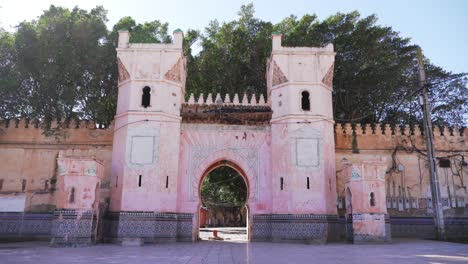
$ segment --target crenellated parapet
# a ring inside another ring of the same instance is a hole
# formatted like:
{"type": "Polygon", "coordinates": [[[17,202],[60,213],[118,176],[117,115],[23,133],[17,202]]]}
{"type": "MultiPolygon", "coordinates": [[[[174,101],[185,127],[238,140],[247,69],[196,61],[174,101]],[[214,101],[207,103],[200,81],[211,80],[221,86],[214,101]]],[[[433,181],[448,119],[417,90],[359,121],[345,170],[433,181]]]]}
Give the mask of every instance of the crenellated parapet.
{"type": "Polygon", "coordinates": [[[100,129],[94,121],[72,119],[61,120],[55,119],[48,123],[43,120],[22,118],[20,119],[6,119],[0,120],[0,144],[20,144],[24,143],[43,144],[62,144],[85,145],[106,145],[111,146],[112,142],[113,128],[100,129]]]}
{"type": "MultiPolygon", "coordinates": [[[[358,150],[387,149],[393,149],[397,147],[410,148],[425,149],[425,139],[423,130],[417,125],[409,126],[411,125],[372,124],[366,124],[336,123],[334,128],[335,134],[336,150],[343,150],[349,149],[358,150]]],[[[434,141],[437,150],[448,151],[468,150],[468,128],[446,127],[433,126],[434,141]]]]}
{"type": "MultiPolygon", "coordinates": [[[[0,129],[15,128],[45,128],[48,124],[43,120],[38,119],[20,118],[15,119],[0,119],[0,129]]],[[[96,122],[89,120],[67,119],[62,121],[57,119],[55,119],[50,122],[48,129],[76,129],[81,128],[96,129],[97,127],[96,122]]]]}
{"type": "Polygon", "coordinates": [[[189,99],[184,103],[190,105],[214,105],[212,104],[221,105],[227,105],[231,106],[235,105],[242,106],[268,106],[263,94],[257,95],[253,93],[250,97],[245,93],[240,97],[237,93],[231,98],[230,94],[224,95],[224,99],[218,92],[214,98],[212,93],[209,93],[206,98],[203,93],[198,96],[197,100],[192,92],[189,99]]]}

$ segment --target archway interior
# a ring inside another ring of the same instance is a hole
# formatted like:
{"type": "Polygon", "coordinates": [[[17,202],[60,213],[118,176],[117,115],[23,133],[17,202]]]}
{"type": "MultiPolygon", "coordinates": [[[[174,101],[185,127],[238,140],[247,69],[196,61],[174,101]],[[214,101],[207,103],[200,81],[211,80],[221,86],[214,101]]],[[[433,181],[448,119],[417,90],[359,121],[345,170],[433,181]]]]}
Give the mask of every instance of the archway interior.
{"type": "Polygon", "coordinates": [[[235,167],[227,162],[222,162],[211,168],[202,180],[200,188],[200,197],[201,201],[200,216],[200,240],[218,239],[228,241],[247,241],[247,233],[248,209],[246,205],[248,194],[248,187],[244,178],[235,167]],[[217,236],[213,233],[216,229],[217,236]]]}

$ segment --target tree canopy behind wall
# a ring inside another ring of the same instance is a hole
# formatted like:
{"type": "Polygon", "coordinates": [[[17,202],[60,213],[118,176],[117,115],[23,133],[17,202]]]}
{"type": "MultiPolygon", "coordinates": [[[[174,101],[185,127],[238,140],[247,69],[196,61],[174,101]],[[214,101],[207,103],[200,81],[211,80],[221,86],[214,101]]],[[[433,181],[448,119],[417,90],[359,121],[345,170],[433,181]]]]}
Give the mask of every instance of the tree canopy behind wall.
{"type": "MultiPolygon", "coordinates": [[[[338,122],[362,122],[416,123],[421,121],[420,109],[417,103],[417,85],[416,48],[407,38],[403,38],[390,27],[379,26],[375,16],[362,17],[356,12],[345,14],[338,13],[320,22],[315,15],[305,15],[300,18],[290,15],[276,25],[256,18],[252,4],[241,7],[236,20],[225,22],[212,21],[203,31],[189,30],[185,32],[184,50],[188,58],[187,93],[256,93],[266,94],[266,61],[271,51],[271,34],[275,31],[282,32],[284,45],[295,46],[323,46],[332,42],[337,53],[335,65],[333,103],[335,118],[338,122]],[[199,43],[201,50],[196,56],[192,54],[193,43],[199,43]]],[[[0,116],[4,118],[28,117],[49,120],[56,118],[86,118],[104,126],[109,125],[115,114],[117,91],[116,43],[119,29],[129,29],[132,33],[131,42],[154,42],[165,43],[171,41],[167,24],[158,20],[138,24],[130,17],[124,17],[110,30],[106,28],[107,12],[102,6],[88,11],[77,8],[69,9],[52,6],[36,20],[21,22],[13,33],[0,30],[0,116]]],[[[467,125],[468,110],[466,106],[468,98],[467,80],[432,64],[426,59],[426,67],[430,88],[433,117],[436,124],[467,125]]]]}

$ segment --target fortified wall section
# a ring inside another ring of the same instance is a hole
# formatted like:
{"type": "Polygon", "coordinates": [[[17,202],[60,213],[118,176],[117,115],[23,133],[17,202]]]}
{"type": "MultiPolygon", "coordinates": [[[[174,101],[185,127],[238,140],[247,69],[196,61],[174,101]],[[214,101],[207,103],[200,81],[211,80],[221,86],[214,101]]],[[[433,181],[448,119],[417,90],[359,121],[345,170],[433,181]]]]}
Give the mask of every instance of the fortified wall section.
{"type": "MultiPolygon", "coordinates": [[[[434,225],[429,173],[424,135],[418,126],[408,126],[374,125],[368,124],[364,125],[336,124],[335,132],[337,176],[338,208],[340,215],[344,215],[346,197],[345,182],[343,171],[346,169],[343,160],[355,164],[367,160],[378,158],[386,161],[385,187],[387,211],[391,219],[392,236],[397,236],[427,238],[434,238],[434,225]]],[[[434,127],[434,141],[436,150],[438,174],[447,232],[449,236],[453,238],[466,236],[468,232],[468,129],[434,127]]],[[[371,199],[370,195],[367,199],[371,199]]]]}
{"type": "Polygon", "coordinates": [[[47,132],[43,129],[44,125],[37,121],[21,120],[6,120],[0,121],[0,236],[3,240],[30,239],[48,239],[51,234],[52,222],[54,217],[53,212],[56,208],[59,185],[59,175],[57,167],[57,160],[60,152],[73,157],[93,157],[103,161],[104,169],[104,174],[101,180],[101,210],[105,212],[108,202],[112,144],[112,129],[97,129],[94,123],[87,121],[58,122],[54,121],[47,132]]]}
{"type": "MultiPolygon", "coordinates": [[[[53,122],[47,135],[42,128],[42,124],[25,120],[5,120],[0,123],[0,235],[3,239],[16,239],[49,238],[57,196],[57,158],[61,150],[68,156],[81,157],[94,157],[103,161],[104,174],[101,180],[100,197],[101,213],[105,212],[109,202],[111,152],[112,148],[112,129],[97,129],[94,123],[84,121],[67,123],[53,122]]],[[[343,168],[343,158],[353,163],[370,159],[381,158],[387,161],[386,186],[386,203],[392,226],[392,236],[433,237],[433,226],[429,176],[425,154],[425,142],[419,127],[396,127],[388,125],[367,125],[335,124],[335,131],[338,210],[341,217],[345,212],[345,182],[342,174],[343,168]]],[[[437,158],[445,158],[439,164],[438,169],[442,196],[449,230],[457,230],[460,235],[468,233],[468,195],[466,186],[468,182],[468,129],[439,128],[435,126],[434,131],[437,158]]]]}

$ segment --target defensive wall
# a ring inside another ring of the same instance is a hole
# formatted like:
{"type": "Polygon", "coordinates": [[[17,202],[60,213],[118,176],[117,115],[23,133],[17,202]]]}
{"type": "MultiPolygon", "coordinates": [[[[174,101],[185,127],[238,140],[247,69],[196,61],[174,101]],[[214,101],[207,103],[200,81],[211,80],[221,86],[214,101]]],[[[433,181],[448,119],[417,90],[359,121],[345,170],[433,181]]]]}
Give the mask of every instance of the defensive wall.
{"type": "MultiPolygon", "coordinates": [[[[22,120],[1,120],[0,127],[0,235],[2,240],[50,239],[53,216],[58,201],[57,191],[60,187],[57,183],[58,173],[57,158],[61,155],[69,157],[92,157],[101,161],[104,167],[104,173],[101,179],[99,205],[101,215],[106,215],[109,205],[113,128],[98,129],[94,123],[85,121],[53,122],[49,130],[44,130],[42,122],[22,120]]],[[[345,203],[345,181],[342,172],[345,168],[344,159],[353,163],[378,158],[388,163],[385,177],[386,203],[393,237],[405,237],[434,238],[434,233],[429,174],[426,160],[424,135],[419,127],[385,125],[335,124],[335,135],[337,191],[337,206],[340,217],[340,223],[344,225],[345,203]]],[[[437,166],[448,235],[453,238],[465,238],[468,233],[468,195],[466,185],[468,181],[468,129],[434,127],[436,153],[439,162],[437,166]]],[[[192,96],[182,107],[182,123],[202,125],[213,123],[217,126],[242,125],[264,125],[269,126],[270,112],[265,102],[255,100],[228,101],[225,96],[223,102],[216,103],[201,99],[195,102],[192,96]],[[225,118],[227,109],[239,109],[244,108],[235,119],[225,118]],[[205,109],[215,110],[210,112],[205,109]]],[[[102,239],[106,227],[101,220],[98,239],[102,239]]]]}

